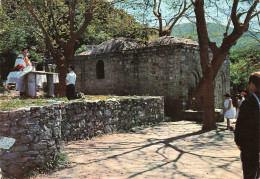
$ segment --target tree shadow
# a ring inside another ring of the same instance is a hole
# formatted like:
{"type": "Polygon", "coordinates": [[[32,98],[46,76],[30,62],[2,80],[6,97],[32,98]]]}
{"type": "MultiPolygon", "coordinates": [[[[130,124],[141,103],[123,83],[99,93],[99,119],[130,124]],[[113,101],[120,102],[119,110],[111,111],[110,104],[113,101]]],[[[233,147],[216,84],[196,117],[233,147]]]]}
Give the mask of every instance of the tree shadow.
{"type": "MultiPolygon", "coordinates": [[[[223,126],[214,131],[207,131],[201,130],[195,131],[185,134],[167,138],[155,138],[149,137],[141,143],[134,140],[128,141],[120,141],[116,142],[106,141],[94,141],[94,144],[78,143],[73,144],[72,148],[69,144],[66,148],[66,151],[69,151],[69,154],[81,156],[82,155],[91,155],[98,151],[102,156],[99,158],[94,158],[89,160],[85,162],[80,161],[72,162],[73,166],[69,166],[66,168],[73,168],[79,166],[85,165],[89,165],[101,162],[108,161],[112,159],[117,161],[121,167],[127,170],[121,160],[123,158],[127,158],[127,154],[131,154],[135,156],[138,161],[138,155],[146,155],[146,151],[144,149],[151,147],[155,147],[154,154],[158,155],[162,158],[159,163],[151,166],[147,166],[141,170],[135,172],[129,171],[130,174],[127,178],[141,177],[142,175],[163,167],[170,164],[173,170],[178,172],[181,176],[189,178],[195,178],[192,174],[182,171],[178,167],[179,161],[184,155],[188,155],[193,156],[198,158],[202,161],[208,164],[210,170],[214,172],[215,168],[220,167],[228,172],[232,173],[232,168],[229,168],[229,165],[235,162],[239,162],[239,157],[227,156],[219,156],[209,155],[202,153],[196,153],[196,150],[203,149],[208,146],[216,146],[216,151],[221,152],[221,145],[229,145],[231,144],[228,142],[217,143],[225,138],[224,128],[223,126]],[[167,154],[166,150],[174,150],[177,154],[174,159],[170,159],[167,154]],[[184,141],[188,140],[191,144],[185,147],[179,144],[178,145],[172,144],[179,141],[184,141]],[[214,164],[210,163],[211,159],[221,160],[225,164],[214,164]],[[132,154],[137,151],[137,154],[132,154]],[[86,146],[88,150],[86,152],[86,146]],[[132,148],[129,150],[127,149],[132,148]]],[[[150,130],[155,134],[159,131],[150,130]]],[[[149,158],[144,162],[149,162],[149,158]]],[[[143,134],[137,134],[141,137],[143,134]]],[[[107,165],[102,167],[108,167],[107,165]]]]}

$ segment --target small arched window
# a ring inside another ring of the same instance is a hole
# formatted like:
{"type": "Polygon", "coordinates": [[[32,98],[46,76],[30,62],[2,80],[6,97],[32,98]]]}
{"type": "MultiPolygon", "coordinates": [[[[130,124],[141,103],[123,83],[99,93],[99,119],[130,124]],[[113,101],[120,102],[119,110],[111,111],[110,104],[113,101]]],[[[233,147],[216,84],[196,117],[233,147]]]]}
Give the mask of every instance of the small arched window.
{"type": "Polygon", "coordinates": [[[104,79],[105,75],[104,74],[104,62],[100,60],[99,60],[96,65],[96,75],[97,79],[104,79]]]}

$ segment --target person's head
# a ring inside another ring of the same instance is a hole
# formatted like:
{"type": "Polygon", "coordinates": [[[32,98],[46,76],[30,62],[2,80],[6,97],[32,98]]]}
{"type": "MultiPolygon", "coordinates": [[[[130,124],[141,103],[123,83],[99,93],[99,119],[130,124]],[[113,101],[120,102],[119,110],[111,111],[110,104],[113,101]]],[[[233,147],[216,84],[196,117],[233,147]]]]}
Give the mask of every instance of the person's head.
{"type": "Polygon", "coordinates": [[[245,92],[241,92],[240,96],[241,95],[243,97],[245,97],[247,94],[245,92]]]}
{"type": "Polygon", "coordinates": [[[229,93],[225,93],[224,96],[226,99],[229,98],[230,98],[230,94],[229,93]]]}
{"type": "Polygon", "coordinates": [[[74,67],[71,63],[68,67],[69,72],[72,71],[74,71],[74,67]]]}
{"type": "Polygon", "coordinates": [[[260,94],[260,72],[254,72],[256,73],[251,73],[249,76],[248,86],[249,88],[249,92],[251,93],[255,93],[260,94]]]}
{"type": "Polygon", "coordinates": [[[237,96],[239,100],[243,100],[242,99],[243,96],[240,94],[237,95],[237,96]]]}
{"type": "Polygon", "coordinates": [[[27,56],[28,50],[27,48],[23,48],[22,51],[21,51],[24,56],[27,56]]]}
{"type": "Polygon", "coordinates": [[[235,97],[236,98],[238,98],[240,94],[236,94],[235,97]]]}

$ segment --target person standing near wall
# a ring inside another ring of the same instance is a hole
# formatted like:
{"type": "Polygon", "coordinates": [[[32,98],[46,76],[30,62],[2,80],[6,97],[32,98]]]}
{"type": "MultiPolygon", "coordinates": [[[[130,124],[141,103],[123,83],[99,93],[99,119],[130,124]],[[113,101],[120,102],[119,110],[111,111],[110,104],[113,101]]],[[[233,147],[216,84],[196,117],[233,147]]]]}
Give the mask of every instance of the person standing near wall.
{"type": "Polygon", "coordinates": [[[75,90],[76,74],[74,72],[74,67],[73,65],[69,65],[68,68],[69,72],[66,77],[65,81],[66,85],[66,97],[69,99],[67,100],[75,99],[75,90]]]}
{"type": "Polygon", "coordinates": [[[239,115],[240,107],[242,103],[245,99],[241,94],[237,94],[239,95],[236,95],[236,101],[237,105],[236,112],[236,117],[235,118],[237,119],[239,115]]]}
{"type": "Polygon", "coordinates": [[[236,124],[236,128],[234,132],[235,134],[235,141],[237,145],[241,152],[241,159],[243,168],[243,172],[244,178],[249,179],[255,179],[259,177],[259,131],[260,109],[260,103],[259,99],[260,95],[260,72],[256,72],[251,74],[250,73],[248,85],[249,91],[251,95],[241,104],[239,115],[236,124]]]}
{"type": "Polygon", "coordinates": [[[226,118],[227,122],[227,130],[232,130],[232,128],[230,126],[230,119],[234,118],[234,107],[233,109],[232,99],[230,97],[229,93],[227,93],[223,96],[225,97],[224,106],[224,117],[226,118]]]}

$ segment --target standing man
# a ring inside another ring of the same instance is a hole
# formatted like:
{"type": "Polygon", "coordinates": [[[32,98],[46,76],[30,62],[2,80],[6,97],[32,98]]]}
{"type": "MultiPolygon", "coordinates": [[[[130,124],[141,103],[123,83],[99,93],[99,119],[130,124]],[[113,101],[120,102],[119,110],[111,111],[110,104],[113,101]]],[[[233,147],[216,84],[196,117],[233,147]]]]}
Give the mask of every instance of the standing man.
{"type": "Polygon", "coordinates": [[[69,65],[68,68],[69,72],[66,77],[65,81],[66,85],[66,96],[68,99],[69,100],[74,99],[75,97],[75,90],[76,74],[74,72],[74,67],[73,65],[69,65]]]}
{"type": "Polygon", "coordinates": [[[260,72],[256,72],[251,74],[250,73],[248,85],[250,94],[250,97],[243,102],[241,106],[238,118],[236,123],[235,136],[235,141],[238,147],[241,151],[241,158],[243,169],[243,174],[245,179],[257,179],[259,176],[259,133],[260,103],[259,99],[260,95],[260,72]]]}
{"type": "MultiPolygon", "coordinates": [[[[26,70],[26,69],[30,71],[29,67],[31,66],[31,63],[28,57],[27,58],[28,50],[29,49],[23,48],[21,52],[16,59],[14,67],[15,71],[18,71],[22,69],[26,70]]],[[[16,90],[20,91],[20,96],[24,96],[25,94],[25,85],[24,76],[22,76],[24,75],[20,76],[18,81],[16,83],[16,90]]]]}

